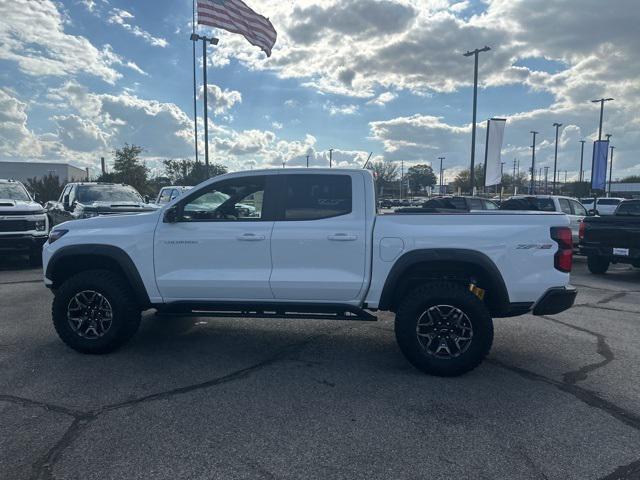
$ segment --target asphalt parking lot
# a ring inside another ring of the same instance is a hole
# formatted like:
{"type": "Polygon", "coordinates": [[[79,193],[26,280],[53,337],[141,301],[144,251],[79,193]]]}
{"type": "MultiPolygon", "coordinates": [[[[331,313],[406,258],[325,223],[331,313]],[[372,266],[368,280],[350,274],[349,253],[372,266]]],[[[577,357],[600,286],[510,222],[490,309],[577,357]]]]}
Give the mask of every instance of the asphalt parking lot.
{"type": "Polygon", "coordinates": [[[18,261],[0,263],[0,479],[264,478],[269,479],[389,478],[462,479],[640,479],[640,270],[618,265],[602,278],[588,274],[583,261],[578,259],[572,282],[581,289],[576,308],[555,317],[523,317],[496,320],[496,339],[489,360],[467,376],[448,380],[420,374],[405,361],[394,342],[392,317],[383,313],[376,323],[192,318],[159,318],[146,313],[140,333],[122,351],[106,356],[85,356],[69,350],[58,339],[49,320],[51,295],[40,281],[41,271],[24,268],[18,261]]]}

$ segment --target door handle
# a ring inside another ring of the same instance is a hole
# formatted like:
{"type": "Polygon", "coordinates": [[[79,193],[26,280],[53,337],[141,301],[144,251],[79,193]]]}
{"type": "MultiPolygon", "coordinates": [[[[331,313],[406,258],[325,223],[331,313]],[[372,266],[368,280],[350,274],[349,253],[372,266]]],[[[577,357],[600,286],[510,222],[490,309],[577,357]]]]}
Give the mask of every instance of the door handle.
{"type": "Polygon", "coordinates": [[[342,233],[336,233],[338,234],[328,235],[327,239],[331,241],[354,241],[358,239],[357,235],[353,235],[342,233]]]}
{"type": "Polygon", "coordinates": [[[261,241],[265,240],[265,236],[263,235],[258,235],[251,233],[247,233],[240,235],[236,238],[240,241],[261,241]]]}

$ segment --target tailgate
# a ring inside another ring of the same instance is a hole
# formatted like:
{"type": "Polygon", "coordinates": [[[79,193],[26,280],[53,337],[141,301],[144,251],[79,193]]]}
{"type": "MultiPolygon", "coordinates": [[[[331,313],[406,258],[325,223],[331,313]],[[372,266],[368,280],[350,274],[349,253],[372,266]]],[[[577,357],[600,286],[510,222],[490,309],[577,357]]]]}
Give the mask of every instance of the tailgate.
{"type": "Polygon", "coordinates": [[[598,223],[587,223],[583,242],[585,245],[596,244],[601,247],[617,248],[640,249],[640,223],[633,224],[618,222],[600,222],[598,223]]]}

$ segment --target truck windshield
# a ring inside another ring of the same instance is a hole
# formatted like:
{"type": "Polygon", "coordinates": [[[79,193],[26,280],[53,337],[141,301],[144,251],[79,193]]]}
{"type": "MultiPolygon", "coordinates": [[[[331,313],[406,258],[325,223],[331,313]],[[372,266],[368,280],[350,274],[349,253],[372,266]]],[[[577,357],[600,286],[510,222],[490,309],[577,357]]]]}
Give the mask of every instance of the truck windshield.
{"type": "Polygon", "coordinates": [[[21,185],[13,183],[2,183],[0,186],[0,199],[12,200],[29,201],[30,197],[26,191],[21,185]]]}
{"type": "Polygon", "coordinates": [[[131,187],[120,185],[85,185],[78,187],[77,196],[77,200],[81,203],[88,203],[100,201],[111,202],[142,202],[142,197],[131,187]]]}

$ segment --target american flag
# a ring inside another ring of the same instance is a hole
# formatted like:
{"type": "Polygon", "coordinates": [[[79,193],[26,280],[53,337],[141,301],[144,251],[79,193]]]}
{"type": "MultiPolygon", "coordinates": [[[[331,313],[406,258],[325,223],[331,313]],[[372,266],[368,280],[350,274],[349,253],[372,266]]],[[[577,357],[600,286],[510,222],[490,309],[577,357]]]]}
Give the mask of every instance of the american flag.
{"type": "Polygon", "coordinates": [[[198,24],[215,27],[243,35],[251,44],[259,47],[269,56],[277,38],[277,34],[271,22],[263,16],[258,14],[251,9],[241,0],[197,0],[198,24]]]}

